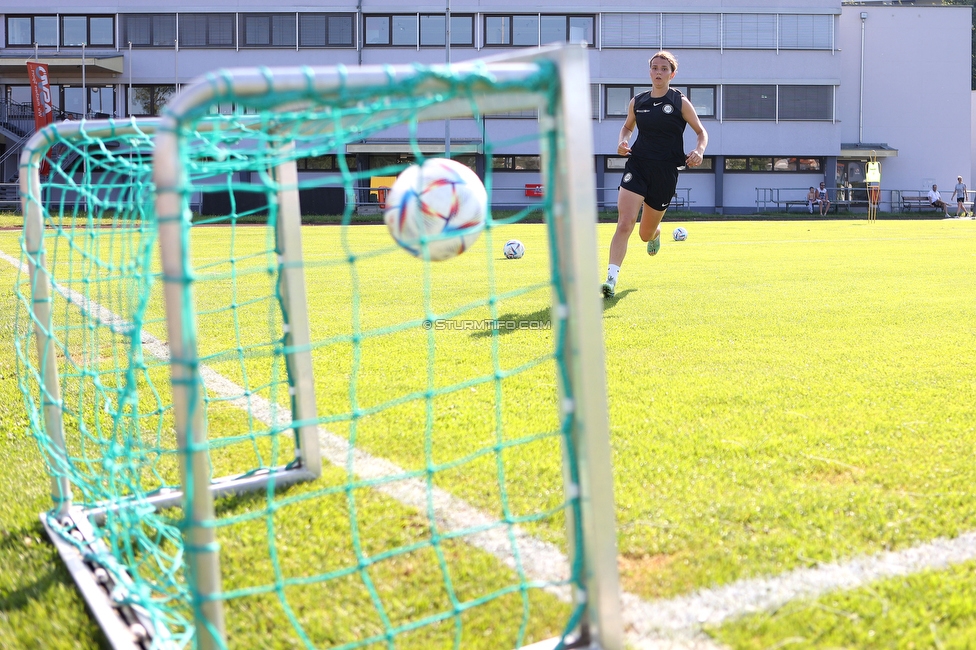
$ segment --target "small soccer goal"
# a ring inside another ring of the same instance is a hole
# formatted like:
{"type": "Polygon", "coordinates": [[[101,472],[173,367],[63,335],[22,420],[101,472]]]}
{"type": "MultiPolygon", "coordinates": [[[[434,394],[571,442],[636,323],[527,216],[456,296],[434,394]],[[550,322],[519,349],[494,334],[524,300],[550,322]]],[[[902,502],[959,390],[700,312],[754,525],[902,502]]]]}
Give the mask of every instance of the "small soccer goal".
{"type": "Polygon", "coordinates": [[[607,414],[586,49],[554,47],[464,64],[221,70],[202,77],[175,96],[160,119],[71,123],[48,127],[31,140],[21,161],[25,223],[17,343],[20,383],[32,431],[51,473],[54,507],[41,518],[113,647],[516,648],[524,646],[622,648],[607,414]],[[483,234],[463,253],[442,262],[408,254],[382,225],[358,223],[376,195],[371,178],[395,178],[409,165],[442,156],[469,162],[493,194],[492,156],[513,148],[540,154],[543,198],[528,208],[485,214],[483,234]],[[515,261],[501,251],[513,228],[538,229],[540,244],[515,261]],[[355,154],[368,141],[400,150],[380,167],[367,168],[355,154]],[[302,226],[303,216],[338,204],[335,225],[302,226]]]}

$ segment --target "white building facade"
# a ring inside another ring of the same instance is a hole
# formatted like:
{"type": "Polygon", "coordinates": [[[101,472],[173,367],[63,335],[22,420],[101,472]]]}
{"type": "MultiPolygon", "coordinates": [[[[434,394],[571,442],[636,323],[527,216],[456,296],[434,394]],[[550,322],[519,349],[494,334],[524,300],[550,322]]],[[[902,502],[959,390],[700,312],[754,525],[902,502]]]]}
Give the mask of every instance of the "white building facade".
{"type": "MultiPolygon", "coordinates": [[[[590,102],[596,155],[592,163],[602,205],[613,206],[622,162],[616,155],[617,136],[630,98],[648,86],[648,58],[660,48],[672,51],[680,64],[673,83],[694,103],[711,139],[702,168],[681,173],[679,191],[696,212],[743,215],[773,207],[766,198],[801,198],[807,187],[824,181],[829,188],[854,186],[847,198],[863,197],[865,162],[874,157],[882,163],[883,211],[905,190],[922,190],[937,182],[947,198],[959,174],[972,183],[971,8],[888,2],[845,3],[840,0],[685,0],[681,3],[579,0],[508,2],[468,0],[411,4],[355,0],[270,5],[252,0],[210,0],[202,5],[180,1],[165,4],[136,0],[93,3],[76,0],[5,3],[0,28],[0,157],[0,182],[17,174],[17,149],[33,126],[26,61],[35,58],[48,64],[56,109],[71,118],[159,114],[167,98],[193,78],[220,67],[461,62],[554,42],[588,42],[590,54],[590,102]]],[[[484,121],[451,121],[447,148],[444,125],[432,125],[420,134],[426,153],[450,152],[482,173],[490,164],[494,177],[493,204],[514,205],[528,201],[524,187],[539,182],[538,152],[511,135],[535,129],[532,114],[484,121]],[[514,144],[486,158],[481,142],[503,135],[514,144]]],[[[405,136],[348,146],[358,169],[377,169],[410,153],[405,136]]],[[[687,145],[692,148],[694,134],[688,128],[687,145]]]]}

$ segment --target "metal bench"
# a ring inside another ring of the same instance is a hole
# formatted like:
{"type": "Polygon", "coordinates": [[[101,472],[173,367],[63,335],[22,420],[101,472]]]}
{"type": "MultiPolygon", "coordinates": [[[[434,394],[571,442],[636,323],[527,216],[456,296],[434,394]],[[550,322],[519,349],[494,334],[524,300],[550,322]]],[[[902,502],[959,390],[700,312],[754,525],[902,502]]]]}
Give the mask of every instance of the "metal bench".
{"type": "Polygon", "coordinates": [[[902,206],[904,211],[909,212],[914,209],[920,212],[924,209],[938,210],[933,206],[932,206],[927,196],[909,196],[901,195],[902,206]]]}
{"type": "MultiPolygon", "coordinates": [[[[801,200],[789,200],[785,201],[786,208],[786,212],[789,213],[792,208],[796,207],[800,208],[800,211],[808,211],[808,201],[805,199],[801,200]]],[[[819,212],[819,205],[818,210],[819,212]]]]}

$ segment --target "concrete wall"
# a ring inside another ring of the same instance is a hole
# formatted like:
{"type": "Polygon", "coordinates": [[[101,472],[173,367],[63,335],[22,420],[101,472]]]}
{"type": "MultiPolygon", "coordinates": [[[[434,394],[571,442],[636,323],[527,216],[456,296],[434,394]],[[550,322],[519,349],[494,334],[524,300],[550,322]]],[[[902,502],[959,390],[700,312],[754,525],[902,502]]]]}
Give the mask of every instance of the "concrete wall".
{"type": "Polygon", "coordinates": [[[841,122],[841,142],[859,142],[859,128],[862,142],[885,143],[899,151],[897,157],[882,159],[882,189],[927,189],[933,181],[950,193],[958,175],[963,175],[970,186],[972,151],[972,108],[971,7],[918,7],[894,6],[846,6],[841,17],[839,33],[842,50],[838,54],[845,72],[838,94],[838,116],[841,122]],[[864,42],[864,70],[863,97],[860,86],[862,11],[867,17],[863,20],[864,42]]]}
{"type": "MultiPolygon", "coordinates": [[[[680,66],[674,84],[716,85],[716,117],[702,120],[710,136],[708,156],[786,156],[823,158],[827,167],[841,155],[843,143],[886,143],[898,156],[882,159],[883,189],[919,189],[935,182],[949,191],[960,173],[971,186],[976,186],[972,127],[976,103],[971,91],[971,7],[842,4],[840,0],[800,0],[796,4],[773,0],[666,0],[664,5],[627,0],[617,2],[568,0],[555,4],[541,0],[517,3],[491,0],[451,0],[451,13],[546,13],[661,12],[818,14],[832,16],[835,50],[763,50],[675,49],[680,66]],[[721,85],[743,83],[828,85],[836,88],[836,120],[787,122],[722,120],[721,85]]],[[[87,49],[88,56],[125,56],[125,72],[114,77],[90,73],[88,84],[171,84],[178,77],[182,83],[216,68],[238,66],[349,65],[412,62],[443,63],[447,53],[441,48],[287,49],[133,49],[131,55],[123,44],[114,50],[87,49]]],[[[806,187],[824,180],[833,185],[833,169],[824,169],[822,174],[724,173],[722,197],[717,196],[714,173],[683,173],[678,187],[691,187],[696,209],[708,209],[721,202],[724,212],[749,212],[756,208],[756,187],[806,187]]],[[[7,3],[1,10],[11,14],[72,13],[87,14],[151,11],[269,11],[268,3],[255,0],[208,0],[204,5],[179,1],[162,6],[154,0],[117,0],[92,3],[82,0],[7,3]]],[[[590,49],[591,83],[643,85],[648,80],[647,61],[652,49],[590,49]]],[[[327,7],[293,3],[275,4],[274,11],[337,11],[373,13],[444,12],[445,2],[418,2],[408,7],[393,0],[331,0],[327,7]]],[[[599,118],[592,121],[596,154],[614,156],[622,118],[599,118]]],[[[535,128],[516,120],[490,120],[485,128],[491,138],[535,128]]],[[[505,48],[451,48],[452,62],[504,53],[505,48]]],[[[482,136],[473,121],[451,124],[451,138],[476,140],[482,136]]],[[[607,170],[599,183],[614,193],[620,173],[607,170]]],[[[444,136],[443,124],[424,126],[422,137],[444,136]]],[[[80,83],[78,78],[53,78],[52,84],[80,83]]],[[[0,55],[25,57],[25,52],[0,50],[0,55]]],[[[21,81],[3,76],[0,83],[26,83],[26,74],[21,81]]],[[[686,148],[694,146],[694,133],[686,132],[686,148]]],[[[59,54],[78,56],[77,47],[59,54]]],[[[504,153],[537,153],[529,150],[504,153]]],[[[4,40],[0,21],[0,45],[4,40]]]]}

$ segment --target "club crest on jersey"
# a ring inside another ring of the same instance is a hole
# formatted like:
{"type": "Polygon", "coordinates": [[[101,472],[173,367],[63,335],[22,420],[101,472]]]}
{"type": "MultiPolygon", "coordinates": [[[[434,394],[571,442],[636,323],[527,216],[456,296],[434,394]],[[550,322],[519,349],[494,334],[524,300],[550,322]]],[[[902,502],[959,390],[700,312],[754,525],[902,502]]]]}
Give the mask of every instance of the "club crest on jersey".
{"type": "Polygon", "coordinates": [[[672,104],[665,104],[662,109],[665,114],[669,114],[673,112],[674,108],[672,104]]]}

